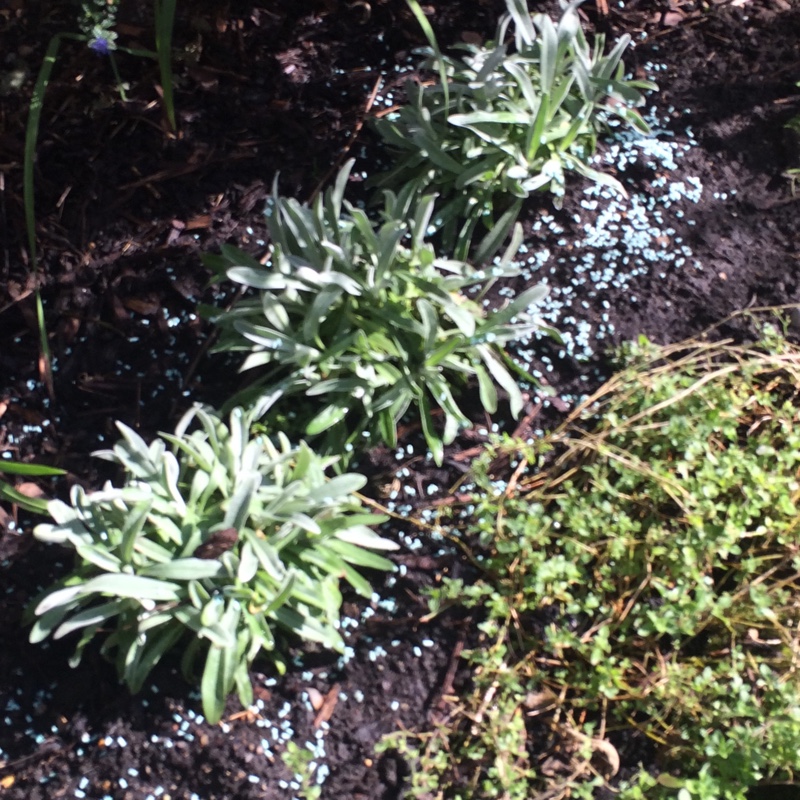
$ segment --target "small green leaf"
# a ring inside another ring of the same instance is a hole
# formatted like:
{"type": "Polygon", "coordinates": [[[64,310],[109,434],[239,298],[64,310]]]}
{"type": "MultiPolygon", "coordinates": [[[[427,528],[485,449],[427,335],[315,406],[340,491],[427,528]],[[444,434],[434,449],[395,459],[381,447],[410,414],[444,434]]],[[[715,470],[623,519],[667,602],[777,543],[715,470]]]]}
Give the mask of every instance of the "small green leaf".
{"type": "Polygon", "coordinates": [[[329,502],[348,498],[353,494],[359,491],[366,485],[367,479],[362,475],[354,473],[346,473],[334,477],[326,481],[322,486],[310,488],[307,494],[308,499],[318,502],[329,502]]]}
{"type": "Polygon", "coordinates": [[[501,217],[479,244],[475,256],[475,263],[484,264],[489,262],[499,250],[514,225],[521,208],[521,201],[516,201],[501,217]]]}
{"type": "Polygon", "coordinates": [[[258,559],[259,563],[264,571],[270,578],[276,582],[281,582],[284,578],[286,570],[277,550],[264,539],[257,535],[248,535],[247,543],[249,543],[258,559]]]}
{"type": "Polygon", "coordinates": [[[251,506],[254,496],[262,482],[262,477],[257,471],[249,471],[236,475],[237,480],[233,495],[228,501],[223,523],[223,528],[233,528],[238,531],[245,525],[251,512],[251,506]]]}
{"type": "MultiPolygon", "coordinates": [[[[85,598],[56,605],[38,616],[34,623],[29,636],[29,641],[34,644],[42,641],[52,635],[62,621],[71,611],[80,606],[81,602],[86,602],[85,598]]],[[[31,608],[30,606],[26,610],[26,614],[30,614],[31,608]]],[[[35,609],[33,613],[39,613],[35,609]]]]}
{"type": "Polygon", "coordinates": [[[285,604],[291,596],[297,580],[297,574],[294,568],[290,568],[285,575],[278,590],[263,610],[263,613],[267,616],[273,614],[285,604]]]}
{"type": "Polygon", "coordinates": [[[507,371],[500,360],[491,350],[487,345],[477,345],[477,349],[484,363],[493,377],[508,393],[512,416],[516,419],[522,411],[523,401],[519,386],[512,376],[507,371]]]}
{"type": "Polygon", "coordinates": [[[378,414],[378,423],[381,437],[385,444],[392,448],[397,447],[397,427],[394,416],[390,409],[383,409],[378,414]]]}
{"type": "Polygon", "coordinates": [[[240,559],[237,571],[237,580],[242,583],[246,584],[250,582],[257,572],[259,565],[259,560],[253,548],[251,541],[246,541],[242,547],[240,553],[240,559]]]}
{"type": "Polygon", "coordinates": [[[121,560],[107,550],[106,546],[93,544],[83,541],[75,541],[73,544],[79,556],[89,563],[104,571],[114,573],[119,573],[122,566],[121,560]]]}
{"type": "Polygon", "coordinates": [[[151,671],[160,660],[163,655],[180,640],[185,630],[179,624],[173,623],[165,626],[159,630],[149,634],[143,647],[138,649],[135,658],[126,670],[126,682],[133,693],[140,691],[151,671]]]}
{"type": "Polygon", "coordinates": [[[475,373],[479,383],[479,394],[482,406],[488,413],[492,414],[496,412],[497,408],[497,393],[494,384],[485,369],[479,366],[475,366],[475,373]]]}
{"type": "Polygon", "coordinates": [[[0,473],[11,474],[26,476],[61,476],[67,474],[64,470],[43,465],[36,464],[22,463],[10,461],[0,461],[0,473]]]}
{"type": "Polygon", "coordinates": [[[349,410],[348,406],[334,404],[330,404],[324,408],[306,425],[305,430],[306,435],[315,436],[333,427],[341,422],[346,416],[349,410]]]}
{"type": "Polygon", "coordinates": [[[443,457],[444,451],[442,439],[437,433],[435,429],[431,413],[429,401],[425,395],[421,394],[418,399],[423,433],[426,441],[431,450],[435,464],[439,466],[443,463],[443,457]]]}
{"type": "Polygon", "coordinates": [[[396,543],[381,537],[365,525],[357,525],[336,532],[335,537],[339,540],[359,547],[383,550],[396,550],[400,547],[396,543]]]}
{"type": "Polygon", "coordinates": [[[220,721],[224,712],[227,689],[223,684],[223,649],[213,644],[208,650],[201,682],[201,694],[203,711],[207,721],[213,725],[220,721]]]}
{"type": "Polygon", "coordinates": [[[195,581],[216,576],[220,574],[222,567],[217,560],[188,557],[186,558],[177,558],[166,563],[154,564],[140,569],[138,574],[148,577],[168,580],[183,581],[195,581]]]}
{"type": "Polygon", "coordinates": [[[129,511],[121,532],[120,557],[121,561],[126,564],[130,563],[134,555],[136,541],[142,530],[152,507],[153,502],[152,498],[137,504],[129,511]]]}
{"type": "Polygon", "coordinates": [[[345,562],[366,568],[384,571],[393,571],[395,568],[393,563],[389,560],[360,546],[336,539],[329,539],[324,546],[332,550],[340,556],[345,562]]]}
{"type": "Polygon", "coordinates": [[[33,498],[23,494],[10,485],[3,481],[0,481],[0,498],[4,499],[19,506],[29,512],[44,515],[48,514],[48,501],[40,498],[33,498]]]}
{"type": "Polygon", "coordinates": [[[51,609],[84,595],[98,593],[121,597],[130,597],[142,600],[165,601],[174,601],[179,599],[180,585],[139,576],[120,573],[98,576],[76,586],[72,586],[57,590],[45,597],[36,608],[35,613],[40,615],[51,609]]]}
{"type": "Polygon", "coordinates": [[[424,332],[423,336],[424,342],[423,346],[426,353],[434,349],[439,329],[439,319],[433,306],[426,298],[419,298],[416,302],[417,309],[419,313],[424,332]]]}
{"type": "Polygon", "coordinates": [[[438,366],[463,343],[457,336],[451,336],[427,357],[424,365],[428,368],[434,368],[438,366]]]}

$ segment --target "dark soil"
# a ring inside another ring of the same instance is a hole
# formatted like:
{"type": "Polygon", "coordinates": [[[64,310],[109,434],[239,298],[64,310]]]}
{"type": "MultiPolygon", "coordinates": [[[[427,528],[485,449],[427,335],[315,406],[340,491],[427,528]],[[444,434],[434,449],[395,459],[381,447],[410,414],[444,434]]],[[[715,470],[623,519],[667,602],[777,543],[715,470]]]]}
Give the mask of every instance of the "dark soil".
{"type": "MultiPolygon", "coordinates": [[[[184,4],[175,32],[178,135],[168,133],[158,101],[156,66],[146,60],[119,55],[120,72],[130,84],[129,103],[119,102],[108,62],[77,42],[63,43],[44,106],[35,174],[39,271],[54,362],[52,396],[40,370],[31,263],[26,244],[22,198],[23,147],[29,97],[50,35],[74,29],[75,9],[70,2],[33,3],[11,0],[0,9],[4,61],[0,85],[0,369],[0,449],[7,458],[42,461],[67,469],[70,481],[95,487],[107,477],[87,454],[112,438],[116,418],[148,435],[171,427],[190,402],[224,398],[236,368],[205,353],[210,329],[197,315],[198,302],[226,302],[226,290],[211,286],[200,256],[228,242],[262,256],[266,232],[261,210],[278,171],[282,193],[308,199],[351,154],[359,171],[374,172],[379,149],[366,124],[380,70],[389,70],[382,92],[395,80],[392,68],[425,40],[403,0],[184,4]]],[[[297,666],[275,684],[256,673],[258,714],[241,714],[234,700],[221,727],[197,722],[200,704],[170,662],[161,666],[142,695],[132,698],[118,684],[111,668],[90,652],[78,669],[69,669],[70,642],[31,646],[19,619],[32,596],[66,569],[66,553],[33,542],[29,522],[7,506],[0,518],[0,796],[10,798],[287,798],[299,795],[280,757],[285,739],[324,744],[324,798],[402,799],[408,767],[401,759],[374,755],[375,742],[400,726],[423,730],[432,724],[472,621],[446,615],[426,624],[422,588],[464,568],[458,557],[421,536],[421,549],[398,555],[401,574],[376,578],[374,602],[349,605],[347,613],[361,622],[350,636],[351,659],[297,650],[297,666]],[[329,722],[315,731],[308,689],[339,698],[329,722]]],[[[557,393],[549,413],[557,415],[605,373],[607,347],[643,333],[659,342],[675,342],[746,308],[800,301],[796,199],[783,172],[800,163],[800,150],[782,126],[800,107],[794,84],[799,80],[800,7],[784,0],[705,3],[634,0],[604,11],[605,3],[585,5],[586,26],[615,35],[629,32],[639,44],[625,56],[627,66],[642,75],[656,62],[661,91],[649,100],[677,142],[693,141],[668,175],[672,183],[696,177],[704,187],[697,203],[678,202],[667,212],[662,252],[687,244],[702,269],[664,261],[619,287],[591,279],[562,295],[562,314],[590,324],[593,356],[545,347],[535,361],[557,393]]],[[[548,247],[553,255],[543,271],[557,294],[571,285],[566,254],[577,234],[584,185],[576,180],[560,213],[537,199],[525,216],[530,251],[548,247]],[[543,208],[564,232],[535,227],[543,208]]],[[[386,500],[403,466],[408,486],[453,485],[482,435],[476,430],[448,454],[447,469],[434,472],[419,459],[376,453],[367,461],[373,495],[386,500]]],[[[492,32],[503,2],[434,0],[426,7],[442,44],[492,32]]],[[[129,3],[122,10],[121,43],[150,46],[149,4],[129,3]]],[[[630,190],[653,196],[664,169],[657,165],[624,172],[630,190]]],[[[724,335],[748,336],[747,320],[739,315],[719,328],[724,335]]],[[[619,746],[630,767],[643,757],[641,748],[619,746]]],[[[411,498],[403,510],[420,510],[424,501],[411,498]]],[[[64,481],[46,488],[63,493],[64,481]]]]}

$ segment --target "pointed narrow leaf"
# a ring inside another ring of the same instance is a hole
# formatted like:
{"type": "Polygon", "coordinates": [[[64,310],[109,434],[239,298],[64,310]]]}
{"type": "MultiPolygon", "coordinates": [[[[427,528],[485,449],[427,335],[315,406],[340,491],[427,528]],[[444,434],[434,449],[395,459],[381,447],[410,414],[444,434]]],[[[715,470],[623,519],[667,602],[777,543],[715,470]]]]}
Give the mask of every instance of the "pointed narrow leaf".
{"type": "Polygon", "coordinates": [[[429,402],[425,394],[421,394],[418,400],[423,433],[426,441],[431,450],[435,464],[440,467],[443,462],[443,458],[444,448],[442,440],[437,433],[435,429],[431,413],[429,402]]]}
{"type": "Polygon", "coordinates": [[[9,484],[0,480],[0,498],[4,499],[19,506],[29,512],[42,515],[48,514],[48,500],[41,498],[33,498],[20,492],[9,484]]]}
{"type": "Polygon", "coordinates": [[[111,575],[104,575],[93,578],[82,584],[58,590],[45,597],[35,609],[35,614],[40,615],[51,609],[84,595],[103,593],[120,597],[131,597],[141,600],[146,599],[158,601],[173,601],[179,599],[180,585],[130,574],[119,573],[111,575]]]}
{"type": "Polygon", "coordinates": [[[505,368],[498,358],[487,345],[477,345],[477,349],[484,363],[493,377],[497,382],[508,394],[512,417],[517,418],[522,410],[523,400],[518,384],[505,368]]]}
{"type": "Polygon", "coordinates": [[[432,304],[426,298],[419,298],[416,302],[416,306],[419,313],[424,333],[423,337],[424,341],[424,351],[427,353],[434,349],[439,329],[439,321],[438,316],[432,304]]]}
{"type": "Polygon", "coordinates": [[[326,541],[325,546],[338,554],[345,562],[366,568],[384,571],[392,571],[396,568],[390,560],[371,551],[350,543],[336,539],[326,541]]]}
{"type": "Polygon", "coordinates": [[[249,516],[253,496],[262,482],[261,476],[257,471],[244,472],[237,476],[236,488],[233,495],[228,501],[226,512],[223,521],[223,528],[234,528],[238,531],[244,526],[249,516]]]}
{"type": "Polygon", "coordinates": [[[178,558],[166,563],[154,564],[139,570],[139,574],[148,577],[171,580],[182,581],[200,580],[217,576],[222,571],[222,566],[219,561],[212,559],[205,559],[189,557],[185,558],[178,558]]]}
{"type": "Polygon", "coordinates": [[[496,412],[497,408],[497,393],[493,382],[486,371],[483,367],[479,366],[475,368],[475,373],[478,379],[479,385],[479,394],[482,406],[488,413],[492,414],[496,412]]]}
{"type": "Polygon", "coordinates": [[[68,620],[60,625],[53,634],[53,639],[58,639],[63,637],[74,631],[87,626],[101,623],[121,613],[125,610],[125,606],[119,601],[113,601],[88,608],[71,616],[68,620]]]}
{"type": "Polygon", "coordinates": [[[530,13],[527,4],[527,0],[506,0],[506,5],[511,16],[515,24],[516,34],[525,44],[532,45],[536,40],[536,32],[533,26],[530,13]]]}
{"type": "Polygon", "coordinates": [[[119,573],[122,566],[121,560],[107,550],[105,546],[92,544],[84,541],[72,541],[79,556],[87,562],[92,564],[105,572],[114,573],[119,573]]]}
{"type": "MultiPolygon", "coordinates": [[[[42,641],[52,634],[66,616],[77,607],[80,607],[81,601],[73,601],[63,604],[59,604],[38,616],[33,626],[29,635],[29,641],[34,644],[42,641]]],[[[38,605],[36,610],[33,612],[38,614],[38,605]]],[[[29,613],[30,609],[25,613],[29,613]]]]}
{"type": "Polygon", "coordinates": [[[173,623],[148,635],[146,645],[137,651],[137,656],[126,672],[126,681],[133,694],[139,691],[152,670],[164,654],[180,639],[185,631],[179,624],[173,623]]]}
{"type": "Polygon", "coordinates": [[[274,596],[263,610],[264,615],[273,614],[284,605],[291,595],[297,579],[297,573],[295,569],[291,568],[287,572],[284,577],[280,587],[274,596]]]}
{"type": "Polygon", "coordinates": [[[485,264],[489,262],[501,247],[518,216],[521,208],[521,201],[517,199],[495,224],[478,246],[474,259],[476,264],[485,264]]]}
{"type": "Polygon", "coordinates": [[[350,174],[356,159],[349,159],[338,172],[334,185],[330,193],[330,203],[333,216],[338,219],[341,214],[342,204],[350,174]]]}
{"type": "Polygon", "coordinates": [[[338,531],[335,535],[336,539],[359,547],[380,550],[395,550],[399,549],[399,545],[385,538],[381,537],[369,528],[365,526],[355,526],[338,531]]]}
{"type": "Polygon", "coordinates": [[[337,302],[342,295],[344,291],[340,285],[333,284],[321,287],[308,310],[303,323],[303,336],[307,341],[311,341],[318,335],[319,327],[326,318],[331,309],[337,302]]]}
{"type": "Polygon", "coordinates": [[[540,55],[541,87],[544,93],[550,94],[555,82],[556,61],[558,49],[558,35],[551,19],[546,14],[538,14],[537,19],[540,35],[539,39],[540,55]]]}
{"type": "Polygon", "coordinates": [[[366,485],[367,479],[362,475],[354,473],[347,473],[330,478],[323,486],[310,488],[307,494],[309,500],[325,502],[347,498],[354,493],[359,491],[366,485]]]}
{"type": "Polygon", "coordinates": [[[489,315],[488,320],[488,324],[495,328],[501,325],[509,324],[513,318],[521,315],[526,317],[529,313],[529,308],[537,305],[549,294],[549,287],[545,284],[537,284],[527,289],[515,298],[507,305],[489,315]]]}
{"type": "Polygon", "coordinates": [[[207,721],[211,724],[215,724],[220,721],[224,712],[225,700],[227,693],[222,684],[222,649],[213,644],[208,650],[201,683],[201,694],[203,711],[207,721]]]}
{"type": "Polygon", "coordinates": [[[307,436],[315,436],[327,430],[341,422],[345,417],[350,409],[347,406],[334,404],[330,404],[324,408],[306,425],[305,432],[307,436]]]}
{"type": "Polygon", "coordinates": [[[7,474],[11,474],[27,476],[58,476],[67,474],[64,470],[42,465],[30,463],[20,463],[16,462],[2,461],[0,464],[0,472],[7,474]]]}

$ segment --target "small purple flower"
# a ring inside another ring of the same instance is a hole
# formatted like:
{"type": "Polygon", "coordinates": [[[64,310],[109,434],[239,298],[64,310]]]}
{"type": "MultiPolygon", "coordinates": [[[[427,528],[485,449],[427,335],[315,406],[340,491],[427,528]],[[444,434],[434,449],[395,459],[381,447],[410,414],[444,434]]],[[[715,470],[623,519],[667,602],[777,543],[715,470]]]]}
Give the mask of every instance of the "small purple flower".
{"type": "Polygon", "coordinates": [[[108,39],[100,37],[98,37],[89,42],[89,48],[95,52],[102,56],[108,55],[110,51],[110,43],[108,39]]]}

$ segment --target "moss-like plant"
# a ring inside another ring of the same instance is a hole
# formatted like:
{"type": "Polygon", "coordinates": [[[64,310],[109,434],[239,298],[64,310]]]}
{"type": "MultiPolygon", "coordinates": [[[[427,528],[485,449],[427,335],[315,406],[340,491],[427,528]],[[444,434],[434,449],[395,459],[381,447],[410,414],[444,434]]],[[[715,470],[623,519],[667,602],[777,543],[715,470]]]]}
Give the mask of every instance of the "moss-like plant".
{"type": "Polygon", "coordinates": [[[760,783],[792,780],[800,767],[800,674],[797,669],[800,578],[800,351],[773,332],[756,347],[698,343],[661,349],[644,341],[626,350],[626,369],[583,405],[566,426],[532,446],[507,440],[498,450],[519,460],[514,476],[502,487],[487,470],[496,449],[476,467],[475,511],[466,530],[478,532],[485,578],[473,585],[451,580],[433,596],[434,609],[455,601],[482,610],[483,645],[465,655],[474,668],[475,691],[439,730],[417,739],[401,733],[390,740],[422,762],[412,796],[521,799],[556,792],[588,798],[608,784],[622,800],[656,798],[745,800],[748,789],[760,783]],[[637,768],[618,747],[636,741],[647,762],[637,768]],[[615,774],[625,765],[625,781],[615,774]]]}

